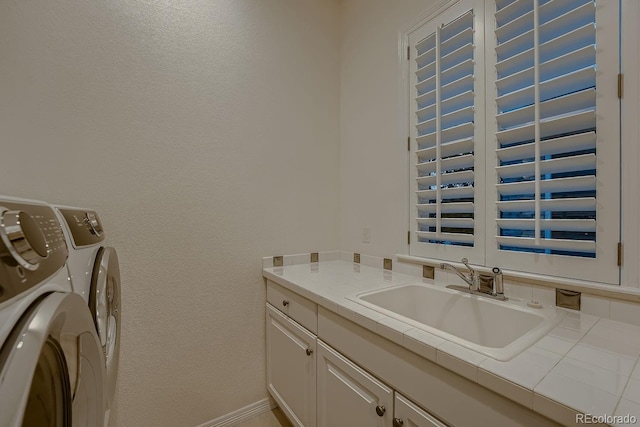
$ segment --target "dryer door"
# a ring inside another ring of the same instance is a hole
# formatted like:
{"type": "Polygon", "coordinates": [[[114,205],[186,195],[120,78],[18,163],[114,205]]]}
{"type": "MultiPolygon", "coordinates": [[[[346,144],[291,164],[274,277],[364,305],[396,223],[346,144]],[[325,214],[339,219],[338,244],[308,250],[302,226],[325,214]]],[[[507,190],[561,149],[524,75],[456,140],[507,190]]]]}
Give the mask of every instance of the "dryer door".
{"type": "Polygon", "coordinates": [[[119,358],[120,326],[120,275],[119,264],[116,250],[112,247],[102,247],[97,254],[92,277],[91,290],[89,298],[89,307],[94,316],[95,325],[99,335],[106,361],[107,389],[107,407],[110,408],[115,392],[119,358]]]}
{"type": "Polygon", "coordinates": [[[0,427],[67,427],[72,425],[83,426],[103,426],[105,403],[103,358],[90,314],[83,299],[77,294],[56,292],[44,296],[29,307],[14,328],[0,350],[0,427]]]}

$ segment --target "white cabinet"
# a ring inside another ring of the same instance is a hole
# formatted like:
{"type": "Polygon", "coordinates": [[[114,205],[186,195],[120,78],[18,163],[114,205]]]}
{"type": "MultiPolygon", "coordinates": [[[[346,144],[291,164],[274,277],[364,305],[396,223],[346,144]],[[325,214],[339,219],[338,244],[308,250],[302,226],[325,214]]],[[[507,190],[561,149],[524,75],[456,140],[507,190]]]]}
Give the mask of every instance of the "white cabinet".
{"type": "Polygon", "coordinates": [[[292,423],[296,426],[312,427],[316,425],[316,336],[310,333],[267,303],[266,317],[267,383],[269,391],[292,423]]]}
{"type": "Polygon", "coordinates": [[[267,302],[291,318],[311,332],[317,334],[317,305],[311,301],[296,294],[270,281],[267,281],[267,302]]]}
{"type": "Polygon", "coordinates": [[[321,341],[318,341],[317,368],[317,423],[319,427],[354,426],[360,426],[383,427],[391,425],[393,409],[393,391],[321,341]]]}
{"type": "Polygon", "coordinates": [[[395,397],[395,406],[393,423],[393,427],[445,427],[445,425],[400,394],[396,392],[395,397]]]}

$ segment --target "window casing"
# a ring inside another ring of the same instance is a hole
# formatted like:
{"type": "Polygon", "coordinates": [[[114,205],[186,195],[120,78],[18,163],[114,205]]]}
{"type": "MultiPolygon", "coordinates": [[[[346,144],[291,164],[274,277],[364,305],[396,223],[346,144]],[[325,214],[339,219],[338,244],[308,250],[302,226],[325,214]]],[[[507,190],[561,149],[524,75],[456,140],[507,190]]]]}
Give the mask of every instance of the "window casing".
{"type": "Polygon", "coordinates": [[[592,0],[464,0],[447,9],[409,34],[410,64],[409,80],[411,153],[410,254],[438,259],[457,260],[465,256],[473,263],[513,270],[609,283],[618,283],[617,246],[620,236],[620,104],[617,95],[617,76],[619,72],[619,12],[617,2],[608,2],[605,7],[592,0]],[[447,110],[440,105],[447,102],[445,85],[438,86],[447,70],[438,68],[438,59],[444,63],[446,50],[435,51],[436,103],[435,126],[425,126],[424,105],[415,104],[424,80],[423,64],[416,59],[432,34],[446,42],[441,34],[469,15],[473,15],[473,86],[473,116],[459,116],[471,119],[472,134],[461,134],[473,143],[457,150],[451,149],[448,131],[447,110]],[[425,147],[423,131],[427,128],[435,133],[432,146],[425,147]],[[458,193],[460,198],[453,198],[447,193],[458,193]],[[472,167],[466,161],[472,154],[472,167]],[[465,178],[456,182],[451,176],[465,178]]]}

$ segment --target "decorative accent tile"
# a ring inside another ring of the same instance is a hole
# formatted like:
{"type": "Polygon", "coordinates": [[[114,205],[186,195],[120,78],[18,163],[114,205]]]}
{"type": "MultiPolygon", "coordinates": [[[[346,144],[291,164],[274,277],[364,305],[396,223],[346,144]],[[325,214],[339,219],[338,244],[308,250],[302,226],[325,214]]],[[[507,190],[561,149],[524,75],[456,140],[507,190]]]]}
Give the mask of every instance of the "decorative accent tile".
{"type": "Polygon", "coordinates": [[[283,266],[283,256],[274,256],[273,259],[273,266],[275,267],[279,267],[283,266]]]}
{"type": "Polygon", "coordinates": [[[317,252],[315,252],[310,254],[310,262],[313,263],[319,262],[319,253],[317,252]]]}

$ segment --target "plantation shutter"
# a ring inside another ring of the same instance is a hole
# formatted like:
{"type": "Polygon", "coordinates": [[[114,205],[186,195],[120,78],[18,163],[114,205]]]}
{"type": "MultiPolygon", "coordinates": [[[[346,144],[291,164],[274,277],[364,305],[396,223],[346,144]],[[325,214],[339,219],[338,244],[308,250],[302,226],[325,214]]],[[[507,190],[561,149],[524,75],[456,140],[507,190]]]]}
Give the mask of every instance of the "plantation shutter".
{"type": "Polygon", "coordinates": [[[484,133],[484,92],[483,53],[477,49],[478,41],[483,39],[483,31],[476,28],[477,16],[483,16],[482,1],[463,1],[431,20],[409,35],[410,61],[410,129],[412,210],[410,242],[411,254],[446,259],[467,257],[474,263],[484,263],[483,235],[484,213],[484,160],[483,145],[478,149],[478,136],[484,133]]]}
{"type": "Polygon", "coordinates": [[[487,158],[487,180],[496,188],[486,194],[494,196],[494,208],[487,217],[487,260],[490,265],[499,265],[505,268],[613,283],[617,283],[618,276],[616,247],[619,235],[619,107],[617,95],[618,52],[617,1],[598,6],[593,0],[495,0],[494,10],[487,10],[488,96],[494,101],[488,103],[487,145],[492,151],[487,158]]]}

